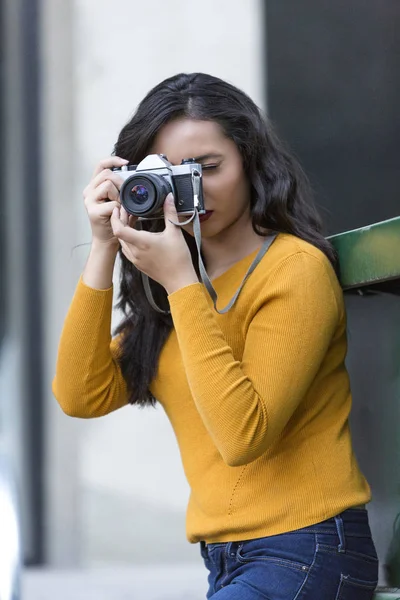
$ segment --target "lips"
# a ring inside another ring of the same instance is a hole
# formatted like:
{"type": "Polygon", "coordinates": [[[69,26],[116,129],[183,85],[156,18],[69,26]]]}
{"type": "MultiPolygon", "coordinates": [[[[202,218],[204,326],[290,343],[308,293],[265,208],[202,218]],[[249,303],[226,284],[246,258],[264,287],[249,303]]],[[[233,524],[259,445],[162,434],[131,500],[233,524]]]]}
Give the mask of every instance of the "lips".
{"type": "Polygon", "coordinates": [[[199,218],[200,222],[203,222],[209,219],[213,213],[213,211],[206,211],[206,213],[202,214],[199,218]]]}

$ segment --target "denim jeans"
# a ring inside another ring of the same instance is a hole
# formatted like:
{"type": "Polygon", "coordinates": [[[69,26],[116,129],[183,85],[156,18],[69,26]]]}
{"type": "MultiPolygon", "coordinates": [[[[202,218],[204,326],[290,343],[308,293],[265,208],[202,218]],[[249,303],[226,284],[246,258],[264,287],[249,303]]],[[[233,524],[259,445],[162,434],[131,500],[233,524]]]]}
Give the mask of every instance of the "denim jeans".
{"type": "Polygon", "coordinates": [[[335,517],[315,525],[284,534],[236,542],[206,544],[200,543],[201,553],[209,573],[208,578],[209,588],[207,599],[219,600],[372,600],[378,578],[378,560],[370,530],[367,511],[362,509],[349,509],[335,517]]]}

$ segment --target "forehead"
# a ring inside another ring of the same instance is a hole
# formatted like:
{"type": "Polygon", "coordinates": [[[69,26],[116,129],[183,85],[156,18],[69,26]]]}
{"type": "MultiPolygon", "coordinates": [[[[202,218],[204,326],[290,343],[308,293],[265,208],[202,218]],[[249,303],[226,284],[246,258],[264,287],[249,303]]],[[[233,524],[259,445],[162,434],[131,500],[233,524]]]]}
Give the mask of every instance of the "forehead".
{"type": "Polygon", "coordinates": [[[190,158],[215,153],[225,153],[228,149],[230,145],[220,126],[216,122],[187,119],[179,119],[171,122],[162,127],[155,139],[152,146],[151,153],[164,154],[172,164],[180,164],[181,160],[185,158],[190,158]]]}

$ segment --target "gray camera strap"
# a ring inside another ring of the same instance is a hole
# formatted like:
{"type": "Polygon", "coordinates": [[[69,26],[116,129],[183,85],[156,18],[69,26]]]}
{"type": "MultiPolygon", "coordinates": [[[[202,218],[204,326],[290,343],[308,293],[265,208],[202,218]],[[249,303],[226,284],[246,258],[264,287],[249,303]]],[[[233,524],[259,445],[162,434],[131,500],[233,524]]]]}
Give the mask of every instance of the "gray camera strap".
{"type": "MultiPolygon", "coordinates": [[[[174,223],[175,225],[180,226],[187,224],[193,221],[193,227],[194,235],[198,252],[200,274],[202,282],[206,287],[213,301],[214,309],[220,314],[224,314],[228,312],[235,303],[246,281],[251,274],[260,262],[277,236],[277,232],[266,237],[264,242],[252,263],[246,273],[238,289],[228,304],[221,311],[217,307],[217,294],[209,278],[202,259],[201,252],[201,230],[198,210],[196,208],[193,215],[189,220],[184,223],[174,223]]],[[[166,311],[160,308],[154,300],[150,285],[148,276],[142,273],[142,278],[145,292],[148,300],[153,309],[164,314],[170,314],[170,311],[166,311]]]]}
{"type": "Polygon", "coordinates": [[[224,314],[230,310],[235,303],[246,281],[251,274],[260,262],[277,236],[277,234],[275,233],[266,237],[266,238],[255,258],[246,273],[238,289],[228,304],[223,309],[219,310],[217,307],[217,295],[205,269],[201,254],[201,233],[199,215],[197,210],[196,213],[193,224],[194,230],[194,234],[199,256],[199,268],[202,281],[206,287],[213,301],[215,310],[220,314],[224,314]]]}

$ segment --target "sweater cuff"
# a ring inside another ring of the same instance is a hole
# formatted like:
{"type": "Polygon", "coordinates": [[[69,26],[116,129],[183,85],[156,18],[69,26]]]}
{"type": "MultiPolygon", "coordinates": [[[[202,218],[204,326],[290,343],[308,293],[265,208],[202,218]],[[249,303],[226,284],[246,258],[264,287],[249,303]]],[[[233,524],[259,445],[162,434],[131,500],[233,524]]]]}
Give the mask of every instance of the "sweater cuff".
{"type": "Polygon", "coordinates": [[[96,327],[103,319],[103,315],[107,315],[107,324],[109,321],[108,332],[110,332],[111,322],[111,316],[113,305],[113,287],[103,290],[92,288],[85,284],[81,276],[76,287],[73,299],[68,312],[70,319],[72,314],[74,318],[81,319],[91,324],[91,327],[96,327]]]}
{"type": "Polygon", "coordinates": [[[110,292],[113,293],[113,287],[114,289],[113,283],[110,288],[101,289],[93,288],[87,285],[83,280],[83,274],[81,274],[78,284],[78,289],[81,288],[83,293],[90,294],[92,293],[94,296],[99,295],[109,294],[110,292]]]}
{"type": "Polygon", "coordinates": [[[204,298],[206,291],[204,285],[200,282],[196,282],[183,287],[169,295],[168,300],[170,305],[171,313],[176,308],[178,308],[183,305],[187,305],[192,306],[192,304],[199,295],[204,298]]]}

